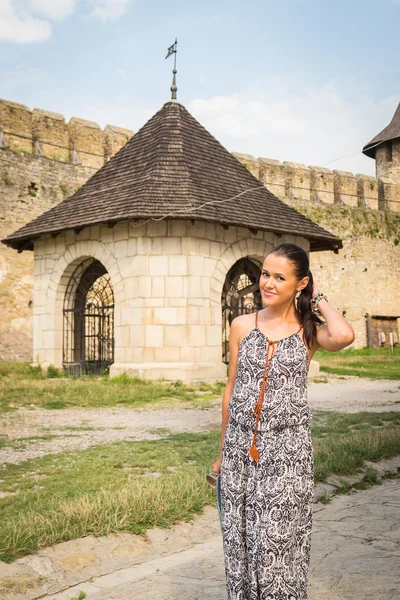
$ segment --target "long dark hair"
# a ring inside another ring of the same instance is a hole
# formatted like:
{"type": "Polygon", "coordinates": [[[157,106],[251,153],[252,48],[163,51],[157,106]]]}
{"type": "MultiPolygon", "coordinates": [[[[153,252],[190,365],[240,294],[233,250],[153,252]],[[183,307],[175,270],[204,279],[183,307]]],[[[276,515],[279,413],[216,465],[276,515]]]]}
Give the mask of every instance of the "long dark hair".
{"type": "Polygon", "coordinates": [[[316,336],[316,323],[324,323],[318,316],[311,312],[310,303],[312,297],[313,287],[313,277],[309,267],[309,259],[307,253],[299,246],[293,243],[282,243],[271,250],[267,256],[273,253],[287,258],[293,265],[295,277],[299,279],[309,276],[309,281],[307,285],[301,292],[297,300],[297,312],[300,318],[300,321],[304,329],[304,337],[309,347],[314,343],[316,336]]]}

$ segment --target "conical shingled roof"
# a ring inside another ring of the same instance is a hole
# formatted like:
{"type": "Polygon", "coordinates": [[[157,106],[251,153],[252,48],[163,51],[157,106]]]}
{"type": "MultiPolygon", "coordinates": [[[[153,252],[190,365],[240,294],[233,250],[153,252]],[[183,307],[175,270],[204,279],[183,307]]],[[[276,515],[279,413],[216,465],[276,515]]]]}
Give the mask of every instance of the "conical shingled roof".
{"type": "Polygon", "coordinates": [[[368,143],[364,147],[362,151],[365,155],[375,159],[376,148],[381,144],[392,140],[400,137],[400,102],[395,113],[389,125],[385,128],[368,143]]]}
{"type": "Polygon", "coordinates": [[[311,250],[335,250],[342,247],[341,240],[284,203],[273,195],[178,102],[169,101],[102,167],[76,192],[56,206],[47,211],[1,241],[14,249],[33,249],[32,239],[46,233],[53,233],[103,223],[109,223],[136,218],[160,217],[174,213],[169,219],[193,219],[304,236],[310,240],[311,250]]]}

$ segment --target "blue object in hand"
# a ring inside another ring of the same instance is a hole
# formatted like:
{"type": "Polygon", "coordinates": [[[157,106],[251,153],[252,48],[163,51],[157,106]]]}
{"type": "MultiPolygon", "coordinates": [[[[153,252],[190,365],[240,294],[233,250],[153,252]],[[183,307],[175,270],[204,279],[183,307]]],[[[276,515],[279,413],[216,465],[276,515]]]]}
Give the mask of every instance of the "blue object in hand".
{"type": "Polygon", "coordinates": [[[221,503],[220,473],[211,472],[206,475],[206,479],[208,483],[216,492],[217,503],[219,519],[221,525],[222,513],[221,515],[222,501],[221,503]]]}

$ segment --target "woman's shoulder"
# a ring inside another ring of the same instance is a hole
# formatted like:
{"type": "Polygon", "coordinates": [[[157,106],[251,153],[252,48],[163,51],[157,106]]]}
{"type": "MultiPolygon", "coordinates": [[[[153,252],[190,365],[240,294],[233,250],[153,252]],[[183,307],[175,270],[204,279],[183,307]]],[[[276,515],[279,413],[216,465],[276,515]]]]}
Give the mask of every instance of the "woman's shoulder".
{"type": "Polygon", "coordinates": [[[256,317],[256,313],[252,312],[254,313],[248,313],[236,316],[232,321],[231,326],[232,327],[235,323],[235,327],[238,328],[245,326],[255,325],[256,317]]]}
{"type": "Polygon", "coordinates": [[[230,327],[230,335],[237,339],[237,343],[240,344],[241,339],[249,333],[256,326],[255,313],[246,313],[248,314],[237,315],[232,321],[230,327]]]}

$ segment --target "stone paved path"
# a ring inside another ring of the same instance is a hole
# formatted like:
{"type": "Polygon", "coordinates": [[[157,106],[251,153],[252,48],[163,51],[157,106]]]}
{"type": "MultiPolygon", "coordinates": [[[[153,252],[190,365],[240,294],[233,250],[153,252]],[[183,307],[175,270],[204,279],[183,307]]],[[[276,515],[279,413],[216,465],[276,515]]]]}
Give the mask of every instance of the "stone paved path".
{"type": "MultiPolygon", "coordinates": [[[[88,600],[226,600],[222,540],[216,508],[208,506],[193,522],[178,524],[168,529],[155,528],[148,531],[146,537],[122,533],[99,538],[89,536],[59,544],[18,560],[10,565],[0,563],[0,600],[31,600],[41,598],[48,600],[68,600],[82,590],[86,592],[88,600]]],[[[327,504],[315,502],[309,582],[309,600],[400,600],[400,476],[362,491],[352,490],[349,494],[336,496],[327,504]]],[[[394,473],[400,473],[400,456],[382,463],[394,473]]]]}
{"type": "MultiPolygon", "coordinates": [[[[384,481],[383,485],[348,495],[337,496],[331,504],[317,506],[314,514],[313,547],[310,566],[309,585],[309,600],[400,600],[400,479],[384,481]]],[[[226,600],[221,536],[219,535],[212,540],[199,544],[183,552],[152,561],[94,580],[89,587],[77,586],[88,592],[88,600],[129,600],[142,598],[148,600],[226,600]]],[[[57,600],[68,599],[66,593],[53,597],[57,600]]]]}

